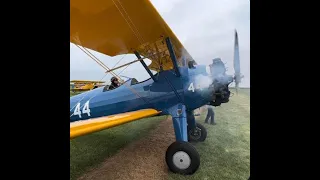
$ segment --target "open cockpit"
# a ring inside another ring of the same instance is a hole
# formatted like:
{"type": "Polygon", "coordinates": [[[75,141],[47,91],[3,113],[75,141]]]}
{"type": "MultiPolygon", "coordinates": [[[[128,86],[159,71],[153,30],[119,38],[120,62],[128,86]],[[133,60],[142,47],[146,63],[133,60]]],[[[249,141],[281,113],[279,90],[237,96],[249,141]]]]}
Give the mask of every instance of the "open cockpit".
{"type": "Polygon", "coordinates": [[[142,83],[146,81],[152,79],[150,78],[149,78],[145,80],[140,82],[135,78],[129,78],[129,79],[120,84],[118,87],[111,89],[110,90],[110,85],[105,85],[103,89],[103,92],[114,90],[119,88],[125,85],[131,86],[142,83]]]}

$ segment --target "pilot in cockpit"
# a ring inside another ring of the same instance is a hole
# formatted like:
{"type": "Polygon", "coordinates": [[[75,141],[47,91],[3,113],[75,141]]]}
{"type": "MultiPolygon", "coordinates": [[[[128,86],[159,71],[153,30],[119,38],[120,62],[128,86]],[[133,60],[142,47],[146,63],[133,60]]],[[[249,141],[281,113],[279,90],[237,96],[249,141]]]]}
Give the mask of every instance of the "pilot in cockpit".
{"type": "Polygon", "coordinates": [[[116,77],[112,77],[111,80],[111,85],[109,86],[109,90],[115,89],[115,88],[119,87],[120,84],[117,78],[116,77]]]}

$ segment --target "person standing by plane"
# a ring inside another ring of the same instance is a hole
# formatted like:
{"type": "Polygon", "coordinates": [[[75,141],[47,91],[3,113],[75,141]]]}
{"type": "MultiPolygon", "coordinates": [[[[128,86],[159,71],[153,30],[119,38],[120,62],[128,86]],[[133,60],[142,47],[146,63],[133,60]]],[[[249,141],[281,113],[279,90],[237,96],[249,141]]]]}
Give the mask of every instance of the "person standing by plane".
{"type": "Polygon", "coordinates": [[[210,117],[211,121],[211,125],[216,125],[215,121],[214,120],[214,111],[212,106],[211,105],[207,105],[207,111],[208,109],[207,115],[205,121],[205,123],[208,123],[210,117]]]}

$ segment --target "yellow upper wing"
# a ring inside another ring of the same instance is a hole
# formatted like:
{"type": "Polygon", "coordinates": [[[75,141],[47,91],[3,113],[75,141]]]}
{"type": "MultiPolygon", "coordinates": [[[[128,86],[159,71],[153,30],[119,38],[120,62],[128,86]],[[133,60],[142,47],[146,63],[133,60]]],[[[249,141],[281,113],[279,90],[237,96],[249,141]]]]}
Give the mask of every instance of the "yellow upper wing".
{"type": "Polygon", "coordinates": [[[160,112],[156,110],[152,109],[144,109],[142,110],[141,110],[113,115],[97,118],[80,121],[75,121],[77,122],[70,123],[70,139],[76,138],[76,137],[84,135],[103,130],[109,128],[113,127],[139,119],[157,115],[161,113],[160,112]]]}
{"type": "Polygon", "coordinates": [[[182,52],[188,61],[193,59],[192,58],[172,31],[153,6],[149,0],[93,0],[89,1],[85,0],[70,0],[70,40],[71,42],[107,55],[112,56],[123,54],[132,53],[136,50],[143,56],[149,58],[152,62],[149,67],[154,70],[159,70],[159,65],[161,64],[164,70],[172,69],[173,65],[170,59],[164,39],[169,36],[174,46],[175,53],[178,59],[178,63],[181,64],[181,58],[182,52]]]}

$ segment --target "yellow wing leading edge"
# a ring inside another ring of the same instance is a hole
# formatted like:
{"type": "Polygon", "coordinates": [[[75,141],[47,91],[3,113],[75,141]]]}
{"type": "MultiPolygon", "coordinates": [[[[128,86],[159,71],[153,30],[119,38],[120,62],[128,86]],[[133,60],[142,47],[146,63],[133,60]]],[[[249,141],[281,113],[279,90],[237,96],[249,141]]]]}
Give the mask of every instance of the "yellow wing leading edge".
{"type": "Polygon", "coordinates": [[[113,115],[102,117],[91,119],[80,121],[78,121],[70,123],[70,139],[72,139],[81,136],[99,131],[120,125],[144,118],[154,116],[159,114],[162,113],[158,111],[153,109],[145,109],[141,110],[130,112],[113,115]]]}
{"type": "Polygon", "coordinates": [[[182,54],[186,57],[187,61],[193,60],[192,58],[172,31],[156,10],[149,0],[93,0],[89,3],[85,0],[70,0],[70,40],[71,42],[93,50],[110,56],[114,56],[123,54],[134,53],[134,51],[138,51],[143,57],[148,57],[152,62],[149,66],[150,69],[158,71],[160,64],[162,65],[164,70],[172,69],[173,65],[168,52],[164,38],[170,37],[178,60],[178,64],[181,64],[181,60],[182,54]]]}

